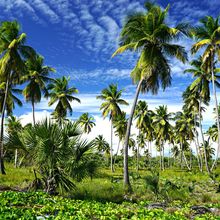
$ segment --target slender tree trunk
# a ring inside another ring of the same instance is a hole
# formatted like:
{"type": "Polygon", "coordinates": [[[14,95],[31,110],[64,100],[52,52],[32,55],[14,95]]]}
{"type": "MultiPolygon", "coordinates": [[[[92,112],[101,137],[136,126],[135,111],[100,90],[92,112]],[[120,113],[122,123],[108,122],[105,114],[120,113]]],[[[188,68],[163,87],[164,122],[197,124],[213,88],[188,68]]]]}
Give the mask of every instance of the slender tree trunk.
{"type": "Polygon", "coordinates": [[[35,104],[33,99],[32,102],[32,108],[33,120],[33,124],[35,127],[35,104]]]}
{"type": "Polygon", "coordinates": [[[118,144],[118,145],[115,157],[114,156],[114,160],[113,165],[115,171],[115,166],[116,160],[120,146],[120,138],[118,144]]]}
{"type": "Polygon", "coordinates": [[[216,157],[212,165],[211,170],[211,172],[217,163],[218,157],[219,157],[220,145],[220,128],[218,110],[218,102],[216,93],[216,89],[214,77],[214,52],[212,52],[211,70],[212,78],[213,91],[213,95],[215,100],[215,110],[217,121],[218,137],[218,145],[216,155],[216,157]]]}
{"type": "Polygon", "coordinates": [[[181,156],[180,161],[181,164],[180,165],[182,171],[183,167],[183,145],[181,141],[180,146],[181,144],[181,150],[180,148],[181,152],[180,158],[181,156]]]}
{"type": "Polygon", "coordinates": [[[208,164],[206,151],[205,146],[205,140],[202,128],[201,117],[201,98],[200,96],[199,105],[199,123],[201,135],[203,144],[204,154],[205,163],[207,172],[209,173],[207,174],[210,174],[210,170],[208,164]]]}
{"type": "Polygon", "coordinates": [[[5,175],[6,174],[4,164],[4,145],[3,141],[4,133],[4,121],[6,106],[8,94],[9,84],[9,80],[10,76],[8,76],[6,84],[6,88],[4,98],[2,109],[1,122],[0,140],[0,169],[1,173],[5,175]]]}
{"type": "Polygon", "coordinates": [[[170,168],[170,143],[168,147],[169,148],[168,151],[168,168],[170,168]]]}
{"type": "Polygon", "coordinates": [[[160,156],[160,169],[162,172],[162,152],[161,145],[159,150],[160,156]]]}
{"type": "Polygon", "coordinates": [[[163,172],[165,170],[164,161],[164,144],[163,142],[162,149],[162,166],[163,172]]]}
{"type": "Polygon", "coordinates": [[[18,155],[18,151],[19,150],[15,149],[15,156],[14,167],[17,168],[18,155]]]}
{"type": "Polygon", "coordinates": [[[134,113],[138,98],[143,80],[142,78],[138,84],[136,91],[135,98],[134,96],[134,101],[132,106],[130,116],[128,122],[126,133],[124,147],[124,186],[125,190],[132,191],[129,179],[128,164],[128,145],[129,141],[130,133],[132,122],[133,117],[134,113]]]}
{"type": "Polygon", "coordinates": [[[191,170],[189,166],[184,152],[183,153],[183,158],[187,167],[189,171],[191,170]]]}
{"type": "Polygon", "coordinates": [[[113,123],[111,118],[111,138],[110,153],[110,158],[111,162],[110,160],[111,166],[110,164],[111,168],[111,172],[114,172],[113,165],[113,123]]]}
{"type": "MultiPolygon", "coordinates": [[[[136,169],[138,172],[139,168],[139,144],[137,144],[137,152],[136,165],[136,169]]],[[[140,128],[139,130],[139,137],[140,135],[140,128]]]]}
{"type": "Polygon", "coordinates": [[[196,115],[194,115],[194,123],[195,129],[194,136],[197,138],[194,140],[196,148],[197,158],[199,169],[202,173],[203,172],[202,161],[202,157],[199,150],[199,146],[198,133],[196,127],[196,115]]]}

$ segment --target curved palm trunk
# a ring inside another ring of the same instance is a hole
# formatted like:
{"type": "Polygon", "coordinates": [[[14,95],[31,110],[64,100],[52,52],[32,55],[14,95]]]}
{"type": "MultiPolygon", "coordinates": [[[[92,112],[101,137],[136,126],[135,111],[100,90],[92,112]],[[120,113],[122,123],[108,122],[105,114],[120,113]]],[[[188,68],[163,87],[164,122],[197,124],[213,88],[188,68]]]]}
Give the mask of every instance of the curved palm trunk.
{"type": "Polygon", "coordinates": [[[135,109],[137,102],[141,87],[141,85],[143,81],[143,78],[138,84],[135,95],[133,104],[131,110],[130,116],[128,122],[126,133],[124,145],[124,186],[125,190],[131,191],[131,187],[129,179],[128,164],[128,146],[130,133],[132,122],[133,117],[135,109]]]}
{"type": "Polygon", "coordinates": [[[110,160],[111,166],[110,164],[111,168],[111,172],[114,172],[113,165],[113,123],[111,118],[111,139],[110,154],[110,158],[111,162],[110,160]]]}
{"type": "Polygon", "coordinates": [[[218,102],[216,92],[216,88],[214,78],[214,52],[212,52],[211,70],[212,78],[213,91],[213,95],[215,100],[215,111],[217,119],[217,123],[218,135],[218,145],[216,155],[216,157],[212,165],[211,170],[212,171],[216,164],[218,159],[220,148],[220,126],[219,122],[218,107],[218,102]]]}
{"type": "Polygon", "coordinates": [[[9,79],[10,77],[7,78],[5,94],[2,108],[1,123],[0,141],[0,169],[1,173],[5,175],[6,174],[4,164],[4,145],[3,141],[4,131],[4,122],[6,106],[8,93],[9,85],[9,79]]]}
{"type": "Polygon", "coordinates": [[[33,125],[35,125],[35,104],[33,99],[32,102],[32,107],[33,121],[33,125]]]}
{"type": "Polygon", "coordinates": [[[204,151],[204,156],[206,168],[207,171],[210,175],[210,170],[208,165],[207,156],[206,150],[205,147],[205,141],[203,132],[202,128],[201,117],[201,99],[200,97],[199,104],[199,125],[202,139],[204,151]]]}

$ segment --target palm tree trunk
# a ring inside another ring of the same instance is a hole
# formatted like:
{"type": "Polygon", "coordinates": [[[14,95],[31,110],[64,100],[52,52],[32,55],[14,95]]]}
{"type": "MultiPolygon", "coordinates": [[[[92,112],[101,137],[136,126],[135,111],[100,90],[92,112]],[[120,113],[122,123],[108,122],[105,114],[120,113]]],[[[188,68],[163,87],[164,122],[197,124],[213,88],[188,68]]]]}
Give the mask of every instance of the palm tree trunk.
{"type": "Polygon", "coordinates": [[[159,150],[160,156],[160,169],[162,172],[162,158],[161,145],[159,150]]]}
{"type": "Polygon", "coordinates": [[[4,121],[6,106],[8,94],[9,84],[9,80],[10,76],[8,76],[6,84],[6,87],[4,99],[2,108],[1,123],[0,141],[0,170],[3,175],[5,175],[6,174],[4,164],[4,145],[3,141],[4,131],[4,121]]]}
{"type": "Polygon", "coordinates": [[[118,145],[115,157],[114,156],[114,160],[113,165],[115,171],[115,166],[116,160],[120,146],[120,138],[118,144],[118,145]]]}
{"type": "Polygon", "coordinates": [[[110,164],[111,168],[111,172],[114,172],[113,165],[113,123],[111,118],[111,138],[110,153],[110,158],[111,162],[110,160],[111,166],[110,164]]]}
{"type": "Polygon", "coordinates": [[[212,52],[211,70],[212,78],[213,91],[213,95],[215,100],[215,110],[217,121],[218,137],[218,145],[216,155],[216,157],[212,165],[211,170],[212,171],[216,164],[218,159],[220,148],[220,126],[219,122],[218,107],[218,102],[216,93],[216,89],[214,77],[214,52],[212,52]]]}
{"type": "Polygon", "coordinates": [[[136,169],[138,172],[139,168],[139,143],[137,146],[137,160],[136,169]]]}
{"type": "Polygon", "coordinates": [[[164,171],[165,170],[164,161],[164,143],[162,146],[162,170],[164,171]]]}
{"type": "Polygon", "coordinates": [[[187,167],[189,171],[191,170],[189,166],[184,152],[183,153],[183,158],[187,167]]]}
{"type": "Polygon", "coordinates": [[[180,161],[181,165],[180,163],[181,169],[182,171],[183,167],[183,162],[182,164],[183,158],[183,145],[181,141],[180,146],[181,144],[181,150],[180,148],[181,152],[180,158],[181,156],[180,161]]]}
{"type": "Polygon", "coordinates": [[[131,191],[131,187],[129,179],[128,166],[128,145],[129,141],[130,133],[132,122],[133,117],[134,113],[138,98],[143,80],[142,78],[138,84],[135,95],[133,104],[131,110],[130,116],[128,122],[126,133],[124,147],[124,186],[125,190],[131,191]]]}
{"type": "Polygon", "coordinates": [[[202,128],[201,117],[201,98],[200,96],[199,105],[199,123],[201,135],[203,144],[204,152],[204,157],[205,161],[206,169],[208,173],[209,174],[210,174],[210,170],[208,164],[206,151],[205,146],[205,141],[203,132],[202,128]]]}
{"type": "Polygon", "coordinates": [[[33,120],[33,124],[35,127],[35,104],[33,99],[32,102],[32,108],[33,120]]]}
{"type": "Polygon", "coordinates": [[[17,168],[17,164],[18,156],[18,151],[19,150],[15,149],[15,156],[14,167],[17,168]]]}
{"type": "Polygon", "coordinates": [[[194,136],[196,137],[195,142],[197,157],[198,165],[201,172],[203,172],[202,161],[202,157],[199,150],[199,144],[198,133],[196,127],[196,115],[194,115],[194,122],[195,130],[194,134],[195,132],[194,136]]]}

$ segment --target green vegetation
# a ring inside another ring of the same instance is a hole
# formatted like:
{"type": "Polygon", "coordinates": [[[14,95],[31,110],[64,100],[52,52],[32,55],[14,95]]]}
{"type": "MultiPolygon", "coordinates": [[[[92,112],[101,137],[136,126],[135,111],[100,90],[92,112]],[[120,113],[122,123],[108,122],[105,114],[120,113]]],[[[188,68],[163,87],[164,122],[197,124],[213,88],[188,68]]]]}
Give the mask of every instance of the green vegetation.
{"type": "Polygon", "coordinates": [[[44,58],[25,42],[26,34],[20,32],[20,27],[17,21],[5,21],[0,23],[0,111],[1,115],[0,138],[0,191],[8,191],[0,193],[0,219],[35,219],[39,217],[53,219],[219,219],[220,211],[220,170],[219,166],[220,140],[220,126],[219,122],[220,108],[217,98],[216,91],[220,84],[219,66],[220,54],[220,19],[208,16],[201,20],[199,26],[193,27],[186,23],[171,27],[166,23],[169,7],[164,8],[147,1],[145,5],[146,12],[132,14],[128,16],[121,32],[119,47],[113,55],[128,51],[139,52],[138,60],[131,73],[132,80],[137,86],[134,100],[129,117],[120,108],[129,104],[123,98],[124,89],[118,89],[118,85],[112,83],[96,97],[103,101],[100,107],[104,118],[109,117],[111,124],[111,143],[109,144],[102,135],[98,134],[94,140],[87,140],[86,136],[91,132],[96,123],[93,116],[86,112],[73,122],[68,117],[74,110],[71,104],[74,100],[80,103],[80,99],[74,96],[79,90],[70,84],[70,77],[53,78],[54,69],[44,64],[44,58]],[[192,56],[195,52],[198,57],[190,62],[191,67],[182,72],[192,74],[193,80],[183,93],[183,104],[181,112],[169,112],[167,106],[157,106],[153,111],[145,100],[138,100],[139,92],[156,95],[161,87],[164,90],[171,85],[172,80],[169,59],[174,57],[183,63],[187,63],[187,51],[178,42],[181,37],[191,37],[194,42],[191,49],[192,56]],[[12,115],[16,105],[23,106],[19,95],[23,94],[26,101],[31,104],[33,113],[33,123],[22,126],[20,119],[12,115]],[[35,104],[41,101],[42,97],[49,99],[48,106],[56,105],[51,118],[40,121],[35,120],[35,104]],[[213,89],[215,121],[205,132],[203,128],[203,116],[211,101],[211,84],[213,89]],[[113,133],[118,137],[118,145],[115,155],[113,151],[113,133]],[[138,130],[138,134],[130,134],[132,123],[138,130]],[[215,142],[218,146],[216,152],[213,146],[215,142]],[[159,155],[153,156],[153,149],[159,155]]]}

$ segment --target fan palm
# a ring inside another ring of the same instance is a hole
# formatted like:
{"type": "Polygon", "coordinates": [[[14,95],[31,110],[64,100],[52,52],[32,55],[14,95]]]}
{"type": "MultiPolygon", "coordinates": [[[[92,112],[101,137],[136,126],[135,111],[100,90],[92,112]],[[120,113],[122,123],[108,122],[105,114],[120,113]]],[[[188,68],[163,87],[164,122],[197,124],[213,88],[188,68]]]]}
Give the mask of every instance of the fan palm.
{"type": "Polygon", "coordinates": [[[42,90],[45,95],[47,95],[46,83],[52,80],[48,77],[49,73],[55,71],[54,69],[48,66],[44,66],[44,59],[41,55],[37,55],[33,57],[32,57],[26,61],[27,74],[23,77],[21,78],[25,81],[28,81],[28,83],[24,89],[23,92],[24,97],[27,102],[31,102],[33,115],[33,123],[35,126],[35,103],[37,103],[41,101],[42,94],[42,90]]]}
{"type": "Polygon", "coordinates": [[[206,16],[206,17],[200,20],[200,25],[194,29],[193,34],[197,42],[193,45],[191,50],[192,54],[194,54],[200,50],[205,49],[202,56],[203,64],[204,68],[206,69],[207,75],[211,75],[213,90],[213,94],[215,102],[216,112],[217,121],[218,135],[218,146],[216,156],[216,158],[211,168],[211,170],[213,169],[216,163],[219,156],[220,146],[220,127],[218,113],[217,109],[218,105],[217,94],[216,96],[215,74],[215,63],[216,55],[220,60],[220,26],[219,17],[216,18],[216,19],[210,16],[206,16]]]}
{"type": "Polygon", "coordinates": [[[80,180],[85,177],[93,174],[95,170],[90,167],[94,168],[97,166],[92,158],[93,146],[93,142],[81,141],[80,138],[81,133],[79,130],[77,123],[73,123],[69,122],[62,127],[46,119],[46,120],[38,123],[34,126],[30,126],[26,128],[18,135],[17,139],[13,138],[8,140],[8,146],[20,145],[20,147],[25,147],[31,156],[33,162],[41,176],[44,183],[44,187],[45,191],[52,193],[58,189],[63,190],[71,190],[74,186],[71,177],[80,180]]]}
{"type": "Polygon", "coordinates": [[[102,114],[105,119],[109,114],[109,119],[111,123],[111,143],[110,147],[111,163],[111,170],[113,173],[113,122],[116,115],[121,114],[121,110],[119,105],[128,105],[128,103],[124,100],[121,98],[123,90],[118,90],[118,89],[117,85],[113,84],[110,84],[108,88],[102,90],[101,95],[97,96],[97,99],[100,99],[104,101],[101,105],[100,110],[102,110],[102,114]]]}
{"type": "Polygon", "coordinates": [[[176,44],[171,43],[183,33],[187,33],[187,25],[182,24],[178,25],[174,28],[169,27],[165,21],[168,13],[169,5],[164,11],[158,6],[152,3],[148,2],[145,5],[147,12],[145,13],[136,13],[129,16],[128,17],[124,26],[121,32],[121,42],[120,46],[113,55],[114,56],[127,50],[140,51],[140,55],[135,67],[131,72],[131,76],[133,80],[137,85],[135,96],[129,120],[124,147],[124,182],[125,188],[130,187],[128,171],[128,144],[133,116],[140,91],[145,92],[151,92],[156,95],[161,84],[163,89],[171,85],[171,73],[169,63],[167,57],[175,57],[183,62],[187,60],[186,53],[183,47],[176,44]]]}
{"type": "Polygon", "coordinates": [[[49,93],[50,100],[48,104],[50,106],[58,102],[56,106],[54,111],[54,115],[59,122],[61,122],[67,115],[67,111],[69,111],[71,115],[72,113],[72,108],[70,103],[73,101],[76,101],[80,103],[80,100],[72,95],[78,93],[78,90],[74,87],[69,87],[68,83],[69,83],[70,78],[64,76],[61,78],[55,79],[53,83],[49,84],[47,88],[50,92],[49,93]]]}
{"type": "Polygon", "coordinates": [[[91,130],[93,127],[94,125],[95,127],[94,117],[88,115],[90,114],[87,113],[83,113],[80,117],[78,121],[78,122],[82,127],[85,133],[87,133],[87,134],[91,132],[91,130]]]}
{"type": "Polygon", "coordinates": [[[12,81],[14,84],[19,82],[21,74],[25,72],[25,67],[23,58],[31,57],[36,53],[31,47],[24,45],[25,40],[27,35],[24,33],[19,34],[20,28],[19,24],[15,21],[11,22],[6,21],[1,23],[0,28],[0,52],[1,56],[0,63],[0,74],[1,82],[5,82],[5,94],[3,103],[2,108],[1,116],[0,149],[0,170],[2,174],[5,174],[3,159],[3,147],[4,125],[4,121],[6,105],[8,96],[9,85],[12,81]]]}

